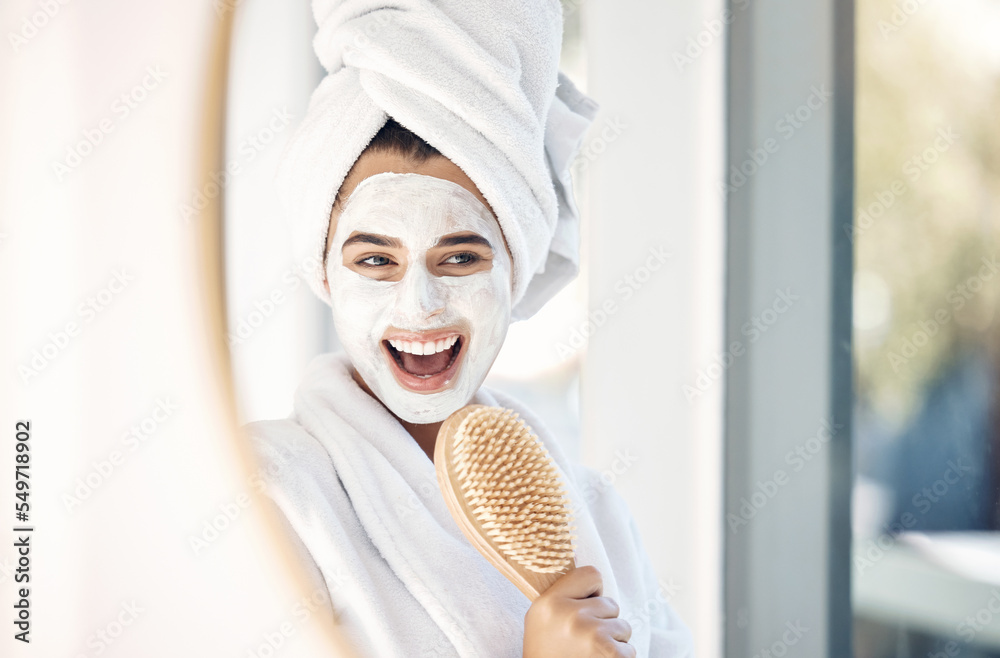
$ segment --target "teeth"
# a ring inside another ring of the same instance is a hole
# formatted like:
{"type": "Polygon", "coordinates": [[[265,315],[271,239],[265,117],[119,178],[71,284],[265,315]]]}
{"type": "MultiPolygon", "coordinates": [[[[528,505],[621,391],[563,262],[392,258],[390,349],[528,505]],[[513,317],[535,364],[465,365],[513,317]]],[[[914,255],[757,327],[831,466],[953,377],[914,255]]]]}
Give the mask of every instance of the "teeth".
{"type": "Polygon", "coordinates": [[[398,351],[410,353],[416,355],[431,355],[451,348],[458,339],[457,334],[449,337],[441,339],[435,342],[404,341],[391,339],[388,341],[392,347],[398,351]]]}

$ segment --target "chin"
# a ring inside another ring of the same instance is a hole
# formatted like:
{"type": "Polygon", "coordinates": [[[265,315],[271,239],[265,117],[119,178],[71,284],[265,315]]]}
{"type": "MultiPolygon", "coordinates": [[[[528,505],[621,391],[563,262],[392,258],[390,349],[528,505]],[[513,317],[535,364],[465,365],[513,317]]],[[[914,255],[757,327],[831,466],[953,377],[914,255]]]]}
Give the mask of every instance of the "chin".
{"type": "Polygon", "coordinates": [[[402,385],[388,373],[382,373],[378,380],[379,385],[373,388],[374,393],[387,409],[400,419],[408,423],[417,424],[430,424],[444,421],[453,413],[471,402],[485,379],[485,373],[476,381],[465,378],[471,373],[465,373],[449,383],[445,389],[430,393],[418,392],[402,385]]]}

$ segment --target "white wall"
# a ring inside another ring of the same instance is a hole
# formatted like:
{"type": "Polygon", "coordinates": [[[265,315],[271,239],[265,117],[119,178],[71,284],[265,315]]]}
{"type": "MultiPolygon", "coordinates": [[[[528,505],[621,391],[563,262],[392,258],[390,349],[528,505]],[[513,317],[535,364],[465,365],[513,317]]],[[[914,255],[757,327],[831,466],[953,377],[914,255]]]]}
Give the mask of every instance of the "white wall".
{"type": "Polygon", "coordinates": [[[722,345],[724,219],[717,183],[723,167],[723,67],[726,39],[722,27],[723,3],[717,0],[649,2],[634,0],[581,0],[587,53],[588,91],[603,106],[597,127],[590,133],[588,162],[590,307],[596,324],[602,321],[596,311],[606,304],[613,310],[592,334],[584,363],[581,393],[584,462],[609,473],[609,478],[629,502],[662,581],[680,587],[671,603],[692,629],[700,658],[721,656],[722,398],[724,385],[720,377],[690,402],[682,387],[695,385],[698,374],[712,364],[722,345]],[[646,259],[661,248],[671,254],[658,270],[645,274],[646,259]],[[620,453],[636,460],[626,467],[620,453]]]}
{"type": "Polygon", "coordinates": [[[233,337],[230,350],[242,421],[285,417],[290,413],[293,393],[308,362],[314,355],[329,349],[334,338],[327,307],[312,294],[304,280],[296,274],[290,248],[290,240],[272,180],[283,146],[304,115],[307,100],[322,76],[311,46],[316,29],[308,2],[284,2],[280,0],[256,0],[240,4],[235,24],[229,89],[226,161],[239,169],[226,183],[226,265],[229,332],[233,337]]]}

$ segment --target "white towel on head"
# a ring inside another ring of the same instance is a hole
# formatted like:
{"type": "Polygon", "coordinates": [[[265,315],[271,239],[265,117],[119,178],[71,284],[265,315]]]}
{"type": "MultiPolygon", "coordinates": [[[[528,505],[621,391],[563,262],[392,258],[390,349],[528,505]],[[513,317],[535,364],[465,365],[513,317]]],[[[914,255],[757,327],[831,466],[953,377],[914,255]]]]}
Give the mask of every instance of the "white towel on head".
{"type": "MultiPolygon", "coordinates": [[[[395,418],[352,379],[350,362],[344,353],[320,354],[311,361],[295,397],[294,414],[288,419],[256,422],[245,426],[260,464],[259,480],[289,523],[302,554],[327,590],[348,636],[359,649],[359,656],[414,657],[513,658],[521,656],[524,617],[530,601],[472,546],[452,518],[437,484],[434,464],[395,418]]],[[[613,487],[592,470],[571,462],[537,417],[516,400],[484,387],[475,395],[474,403],[504,406],[518,412],[541,439],[566,480],[575,515],[577,566],[594,565],[602,572],[605,595],[615,599],[634,632],[630,641],[641,658],[691,658],[691,634],[670,606],[671,584],[656,577],[630,512],[613,487]]]]}
{"type": "Polygon", "coordinates": [[[314,293],[329,304],[331,300],[323,287],[324,272],[314,264],[323,258],[332,203],[346,175],[368,143],[390,116],[432,145],[467,173],[494,210],[514,259],[513,320],[528,318],[578,273],[579,219],[572,193],[570,167],[598,107],[557,70],[563,27],[559,0],[313,0],[313,10],[319,29],[313,44],[327,74],[313,94],[307,114],[285,148],[276,180],[291,230],[294,255],[314,293]]]}

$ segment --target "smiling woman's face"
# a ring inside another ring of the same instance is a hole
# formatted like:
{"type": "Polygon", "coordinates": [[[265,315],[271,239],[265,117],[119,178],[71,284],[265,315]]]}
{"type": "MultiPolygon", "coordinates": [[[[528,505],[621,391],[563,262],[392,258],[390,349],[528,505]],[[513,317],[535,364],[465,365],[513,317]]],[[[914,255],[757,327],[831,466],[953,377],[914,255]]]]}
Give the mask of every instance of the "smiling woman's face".
{"type": "MultiPolygon", "coordinates": [[[[510,320],[512,264],[499,225],[473,185],[418,171],[392,173],[394,168],[367,176],[351,190],[341,209],[335,209],[326,264],[334,322],[343,346],[364,384],[398,417],[410,423],[437,423],[469,402],[484,380],[503,343],[510,320]]],[[[437,161],[438,174],[443,163],[437,161]]]]}

